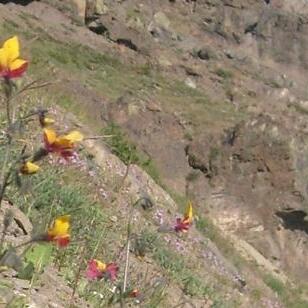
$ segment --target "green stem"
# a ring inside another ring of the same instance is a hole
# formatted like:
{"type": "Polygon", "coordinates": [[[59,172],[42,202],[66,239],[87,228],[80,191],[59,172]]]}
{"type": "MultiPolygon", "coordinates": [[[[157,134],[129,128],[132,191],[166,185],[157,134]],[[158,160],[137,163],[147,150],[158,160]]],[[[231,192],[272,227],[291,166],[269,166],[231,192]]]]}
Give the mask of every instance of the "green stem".
{"type": "Polygon", "coordinates": [[[6,149],[5,156],[2,168],[1,175],[0,180],[1,178],[0,193],[0,206],[1,208],[3,198],[5,193],[6,188],[10,177],[11,171],[11,167],[6,173],[6,167],[8,163],[9,156],[11,143],[11,139],[9,136],[9,142],[7,145],[6,149]]]}
{"type": "Polygon", "coordinates": [[[135,207],[140,204],[141,201],[145,199],[145,197],[141,197],[133,204],[131,212],[129,216],[127,228],[126,250],[125,267],[124,273],[123,288],[123,293],[125,293],[126,292],[128,275],[129,262],[129,258],[131,241],[131,228],[133,215],[135,207]]]}
{"type": "Polygon", "coordinates": [[[6,99],[6,112],[8,124],[9,128],[10,127],[12,123],[11,116],[10,104],[10,100],[8,99],[6,99]]]}

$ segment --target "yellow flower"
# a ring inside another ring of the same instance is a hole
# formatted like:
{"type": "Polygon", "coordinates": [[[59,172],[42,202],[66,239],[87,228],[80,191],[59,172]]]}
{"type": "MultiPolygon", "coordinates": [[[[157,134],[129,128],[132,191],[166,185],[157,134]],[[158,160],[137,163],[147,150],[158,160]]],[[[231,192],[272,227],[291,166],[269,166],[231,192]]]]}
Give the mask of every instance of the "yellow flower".
{"type": "Polygon", "coordinates": [[[39,120],[41,127],[46,127],[50,125],[54,124],[55,120],[51,118],[49,118],[45,116],[45,112],[40,112],[39,115],[39,120]]]}
{"type": "Polygon", "coordinates": [[[52,227],[48,229],[47,234],[47,240],[57,242],[58,246],[62,247],[67,246],[70,240],[70,236],[69,232],[70,226],[70,215],[65,215],[57,218],[55,220],[52,227]]]}
{"type": "Polygon", "coordinates": [[[101,272],[105,271],[106,267],[106,264],[96,259],[94,259],[96,263],[97,268],[101,271],[103,271],[101,272]]]}
{"type": "Polygon", "coordinates": [[[50,125],[55,123],[55,120],[51,118],[45,117],[44,118],[43,123],[45,126],[50,125]]]}
{"type": "Polygon", "coordinates": [[[5,41],[2,48],[0,48],[0,76],[9,79],[19,77],[23,74],[27,67],[28,63],[27,61],[19,58],[19,43],[18,38],[19,37],[15,36],[5,41]]]}
{"type": "Polygon", "coordinates": [[[192,222],[193,216],[193,210],[191,201],[189,201],[186,208],[184,215],[184,220],[188,221],[190,223],[192,222]]]}
{"type": "Polygon", "coordinates": [[[33,174],[37,172],[40,168],[39,166],[33,163],[28,161],[29,162],[25,162],[22,166],[20,170],[22,172],[20,173],[27,174],[33,174]]]}
{"type": "Polygon", "coordinates": [[[44,130],[44,134],[45,148],[48,152],[54,152],[58,153],[65,158],[66,158],[73,155],[73,151],[76,142],[79,142],[83,140],[83,135],[79,132],[77,131],[73,131],[66,135],[61,136],[57,136],[55,131],[54,130],[49,128],[45,128],[44,130]]]}

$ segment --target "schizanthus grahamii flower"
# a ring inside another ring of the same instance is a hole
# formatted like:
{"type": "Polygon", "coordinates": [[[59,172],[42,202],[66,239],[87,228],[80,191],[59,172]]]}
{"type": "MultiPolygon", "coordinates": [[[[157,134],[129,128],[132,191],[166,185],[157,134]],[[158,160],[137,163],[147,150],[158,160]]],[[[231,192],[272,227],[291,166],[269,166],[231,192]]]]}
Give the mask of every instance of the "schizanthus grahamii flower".
{"type": "Polygon", "coordinates": [[[59,247],[64,247],[68,245],[70,241],[70,235],[69,231],[70,227],[70,215],[63,215],[65,216],[60,216],[55,219],[53,225],[49,228],[47,232],[47,236],[46,240],[49,241],[55,242],[59,247]]]}
{"type": "Polygon", "coordinates": [[[116,263],[112,263],[106,264],[98,260],[94,259],[93,259],[88,262],[88,266],[86,272],[86,277],[90,280],[99,280],[103,278],[109,279],[112,281],[116,280],[118,272],[118,267],[116,263]]]}
{"type": "Polygon", "coordinates": [[[27,61],[19,58],[19,41],[17,36],[15,36],[5,41],[2,48],[0,48],[0,77],[5,77],[3,78],[10,79],[20,77],[25,71],[27,69],[28,63],[27,61]]]}
{"type": "Polygon", "coordinates": [[[193,217],[193,213],[192,204],[190,201],[187,206],[185,211],[184,216],[181,220],[181,218],[177,218],[176,223],[174,227],[174,230],[177,232],[187,232],[189,229],[192,223],[193,217]]]}
{"type": "Polygon", "coordinates": [[[23,164],[20,169],[20,172],[23,174],[28,175],[33,174],[39,171],[40,167],[37,165],[29,161],[24,163],[23,164]]]}
{"type": "Polygon", "coordinates": [[[50,153],[57,153],[63,157],[63,158],[67,159],[73,156],[74,156],[74,150],[77,142],[79,142],[83,140],[83,136],[80,132],[76,131],[73,131],[66,135],[61,136],[57,136],[55,131],[53,129],[49,128],[45,128],[44,131],[44,138],[45,150],[50,153]]]}

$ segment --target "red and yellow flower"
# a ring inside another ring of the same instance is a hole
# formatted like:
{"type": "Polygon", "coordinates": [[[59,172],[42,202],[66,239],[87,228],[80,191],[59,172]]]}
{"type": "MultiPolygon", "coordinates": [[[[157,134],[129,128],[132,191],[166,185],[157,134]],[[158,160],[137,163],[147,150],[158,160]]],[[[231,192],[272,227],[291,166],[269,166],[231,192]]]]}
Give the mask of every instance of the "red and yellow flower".
{"type": "Polygon", "coordinates": [[[60,247],[64,247],[68,245],[70,241],[70,232],[69,234],[70,228],[70,215],[63,215],[65,216],[60,216],[55,219],[52,226],[48,229],[47,234],[47,241],[50,241],[55,243],[60,247]]]}
{"type": "Polygon", "coordinates": [[[187,232],[192,224],[193,218],[193,211],[192,204],[190,201],[187,205],[184,215],[185,216],[181,219],[182,218],[177,218],[176,223],[174,227],[174,230],[177,232],[187,232]]]}
{"type": "Polygon", "coordinates": [[[28,63],[27,61],[19,58],[19,41],[17,36],[15,36],[5,41],[2,48],[0,48],[0,77],[5,77],[3,78],[10,79],[20,77],[25,71],[27,69],[28,63]]]}
{"type": "Polygon", "coordinates": [[[57,136],[55,131],[53,129],[49,128],[45,128],[44,131],[44,138],[45,150],[50,153],[56,153],[60,154],[63,158],[67,159],[72,156],[74,155],[74,150],[77,142],[79,142],[83,140],[83,136],[80,132],[76,131],[73,131],[66,135],[61,136],[57,136]]]}
{"type": "Polygon", "coordinates": [[[106,264],[98,260],[94,259],[93,259],[88,262],[88,266],[86,272],[86,277],[91,280],[99,280],[103,278],[109,279],[112,281],[116,280],[119,268],[118,267],[116,263],[112,263],[106,264]]]}

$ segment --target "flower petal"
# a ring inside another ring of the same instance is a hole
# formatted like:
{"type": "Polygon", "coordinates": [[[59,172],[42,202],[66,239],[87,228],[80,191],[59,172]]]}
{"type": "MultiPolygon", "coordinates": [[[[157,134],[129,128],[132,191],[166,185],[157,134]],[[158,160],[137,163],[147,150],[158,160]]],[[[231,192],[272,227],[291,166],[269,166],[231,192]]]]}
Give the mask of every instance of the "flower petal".
{"type": "Polygon", "coordinates": [[[55,120],[51,118],[45,117],[43,121],[43,124],[46,125],[50,125],[55,123],[55,120]]]}
{"type": "Polygon", "coordinates": [[[15,60],[19,57],[19,44],[18,37],[16,36],[13,37],[4,42],[3,49],[4,49],[7,56],[7,63],[13,62],[15,60]]]}
{"type": "Polygon", "coordinates": [[[8,77],[11,78],[16,78],[21,76],[25,71],[27,69],[28,63],[27,61],[21,59],[17,59],[10,63],[9,62],[8,69],[8,77]]]}
{"type": "Polygon", "coordinates": [[[62,236],[54,238],[54,240],[60,248],[61,247],[65,247],[69,244],[70,240],[70,236],[68,235],[64,235],[66,236],[62,236]]]}
{"type": "Polygon", "coordinates": [[[74,143],[79,142],[83,140],[83,135],[79,132],[77,131],[73,131],[68,134],[63,136],[59,136],[54,143],[54,145],[60,149],[67,150],[65,149],[70,149],[74,147],[74,143]]]}
{"type": "Polygon", "coordinates": [[[177,218],[176,223],[174,227],[174,230],[177,232],[182,232],[186,233],[189,230],[190,224],[188,220],[183,220],[179,218],[177,218]]]}
{"type": "Polygon", "coordinates": [[[86,277],[91,280],[100,279],[103,277],[103,273],[98,267],[98,262],[101,262],[94,259],[93,259],[88,262],[88,266],[86,272],[86,277]]]}
{"type": "Polygon", "coordinates": [[[80,132],[76,131],[73,131],[63,137],[64,138],[68,140],[73,143],[77,142],[81,142],[83,140],[83,136],[80,132]]]}
{"type": "Polygon", "coordinates": [[[119,268],[117,264],[115,263],[111,263],[107,264],[105,271],[104,272],[104,274],[105,278],[110,279],[112,281],[116,280],[118,273],[119,268]]]}
{"type": "Polygon", "coordinates": [[[21,168],[21,172],[24,174],[33,174],[37,172],[40,168],[39,166],[31,162],[26,162],[26,164],[25,162],[21,168]]]}
{"type": "Polygon", "coordinates": [[[15,59],[14,61],[10,62],[8,66],[9,70],[13,71],[15,70],[19,70],[24,67],[27,66],[28,61],[21,59],[15,59]]]}
{"type": "Polygon", "coordinates": [[[193,210],[191,201],[189,201],[186,208],[184,215],[184,220],[188,220],[189,224],[190,223],[192,222],[193,214],[193,210]]]}
{"type": "Polygon", "coordinates": [[[47,145],[51,145],[56,142],[57,137],[55,131],[52,129],[46,128],[42,131],[44,132],[44,137],[45,143],[49,144],[47,145]]]}
{"type": "Polygon", "coordinates": [[[65,215],[57,218],[56,218],[52,227],[48,229],[48,235],[51,237],[64,237],[68,235],[69,235],[70,221],[70,215],[65,215]]]}
{"type": "Polygon", "coordinates": [[[95,259],[95,260],[97,267],[100,271],[104,271],[106,268],[106,264],[100,261],[95,259]]]}

